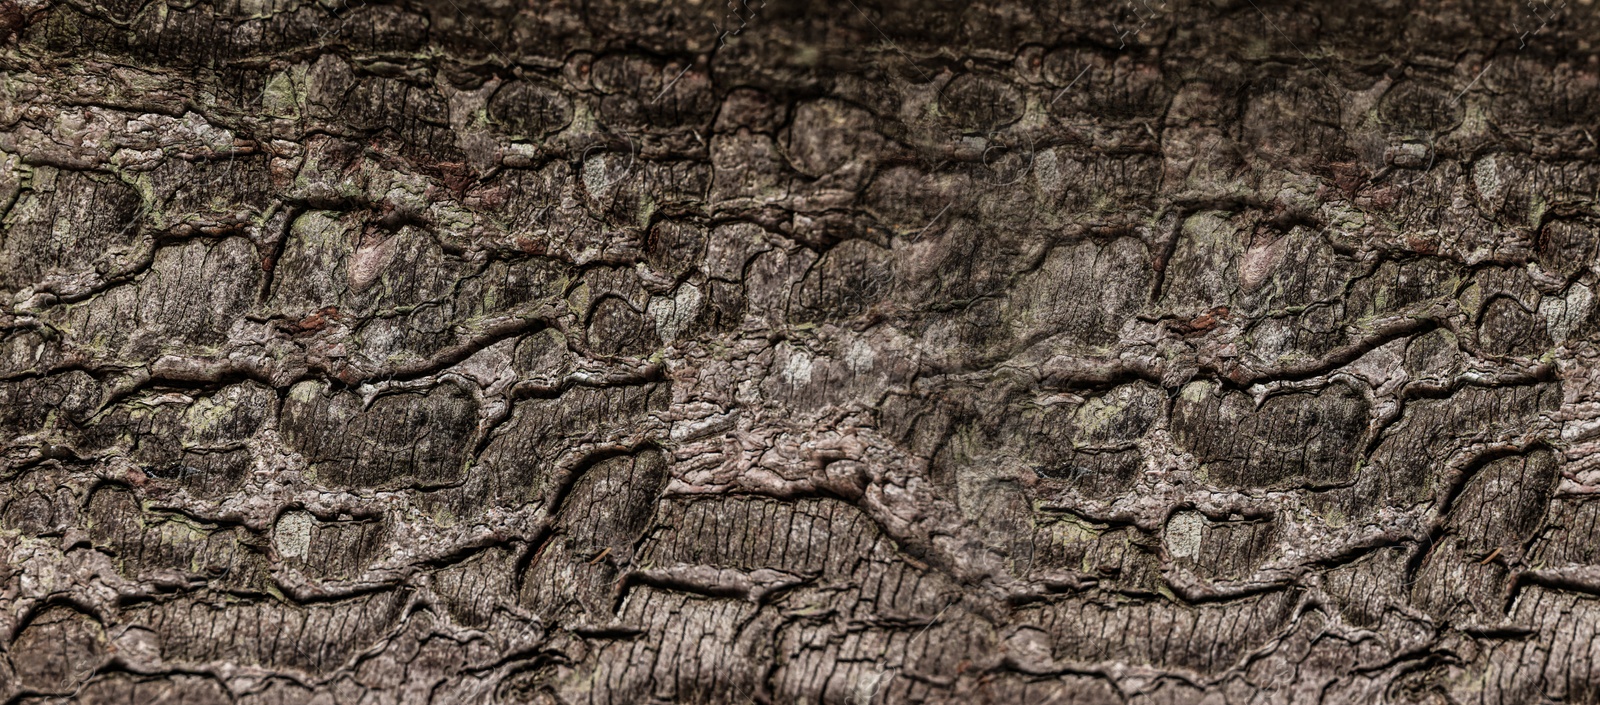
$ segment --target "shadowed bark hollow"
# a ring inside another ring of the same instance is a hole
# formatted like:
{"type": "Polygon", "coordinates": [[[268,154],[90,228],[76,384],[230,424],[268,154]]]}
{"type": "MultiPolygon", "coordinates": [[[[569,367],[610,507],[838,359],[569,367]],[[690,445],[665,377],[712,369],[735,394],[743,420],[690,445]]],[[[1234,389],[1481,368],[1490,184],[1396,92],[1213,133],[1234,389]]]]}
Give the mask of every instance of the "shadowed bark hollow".
{"type": "Polygon", "coordinates": [[[1590,2],[1192,0],[1000,1],[0,0],[0,703],[542,703],[1600,703],[1600,11],[1590,2]]]}

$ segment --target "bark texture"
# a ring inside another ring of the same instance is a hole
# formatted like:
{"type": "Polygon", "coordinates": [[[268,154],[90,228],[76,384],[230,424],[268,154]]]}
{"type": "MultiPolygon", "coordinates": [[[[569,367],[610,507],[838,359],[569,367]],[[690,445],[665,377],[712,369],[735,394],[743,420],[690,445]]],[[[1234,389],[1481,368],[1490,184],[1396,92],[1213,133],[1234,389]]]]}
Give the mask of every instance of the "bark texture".
{"type": "Polygon", "coordinates": [[[1600,703],[1600,279],[1600,19],[1592,2],[993,1],[415,0],[0,0],[0,703],[930,703],[1600,703]]]}

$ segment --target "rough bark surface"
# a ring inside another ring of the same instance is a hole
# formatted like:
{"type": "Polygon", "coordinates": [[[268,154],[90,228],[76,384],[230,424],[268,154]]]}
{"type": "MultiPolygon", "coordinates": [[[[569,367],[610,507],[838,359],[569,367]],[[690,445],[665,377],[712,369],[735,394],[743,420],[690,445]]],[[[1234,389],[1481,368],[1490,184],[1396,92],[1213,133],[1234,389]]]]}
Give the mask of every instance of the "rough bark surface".
{"type": "Polygon", "coordinates": [[[467,0],[0,0],[0,702],[348,703],[939,702],[1142,703],[1600,703],[1600,150],[1600,19],[1592,2],[1062,2],[467,0]]]}

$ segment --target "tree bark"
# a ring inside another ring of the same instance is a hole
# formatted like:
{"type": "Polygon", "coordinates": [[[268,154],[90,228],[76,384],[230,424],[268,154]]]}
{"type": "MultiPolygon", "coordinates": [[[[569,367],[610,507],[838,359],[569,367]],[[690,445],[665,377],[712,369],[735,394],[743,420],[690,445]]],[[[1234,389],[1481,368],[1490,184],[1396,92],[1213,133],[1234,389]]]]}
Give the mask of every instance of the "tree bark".
{"type": "Polygon", "coordinates": [[[365,703],[1273,703],[1600,703],[1600,311],[1594,293],[1600,268],[1600,17],[1589,2],[1032,1],[665,1],[0,0],[0,657],[0,702],[365,703]]]}

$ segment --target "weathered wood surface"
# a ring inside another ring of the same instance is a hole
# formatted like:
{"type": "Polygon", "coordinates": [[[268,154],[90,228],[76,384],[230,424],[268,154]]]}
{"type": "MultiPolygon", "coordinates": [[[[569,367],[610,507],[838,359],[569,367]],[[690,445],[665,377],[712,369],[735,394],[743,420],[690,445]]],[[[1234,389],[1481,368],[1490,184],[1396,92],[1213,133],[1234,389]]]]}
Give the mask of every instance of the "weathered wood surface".
{"type": "Polygon", "coordinates": [[[1545,2],[835,2],[595,1],[0,0],[0,554],[0,703],[641,703],[645,702],[1464,703],[1600,702],[1600,307],[1595,303],[1600,244],[1600,10],[1589,0],[1545,2]]]}

